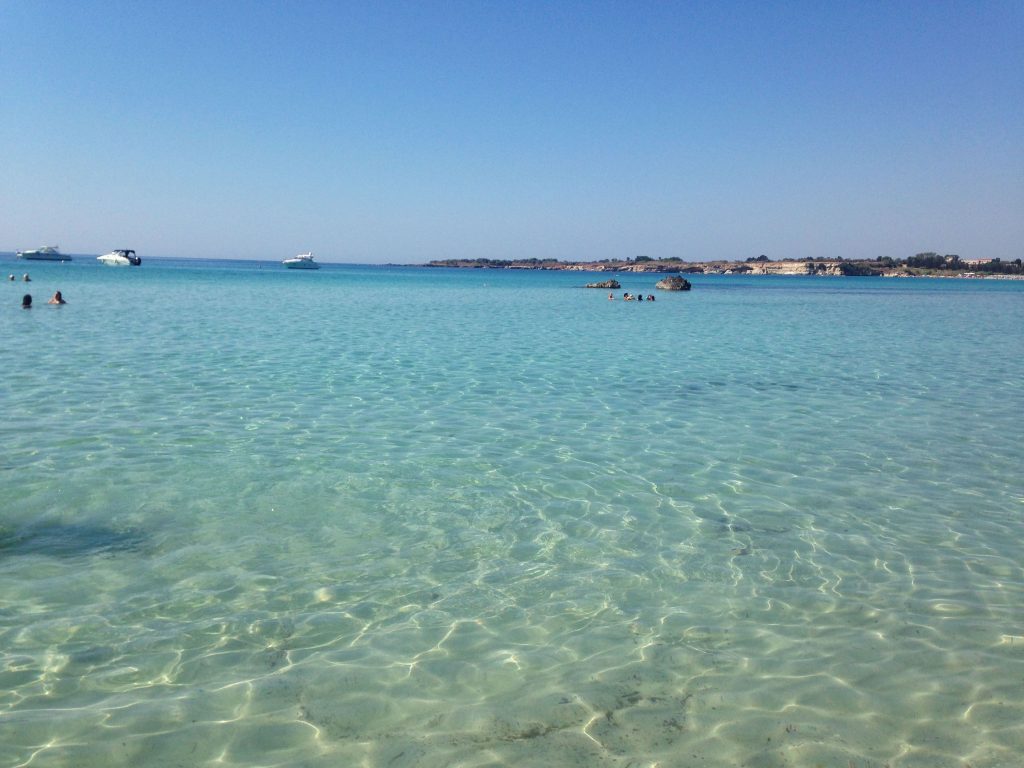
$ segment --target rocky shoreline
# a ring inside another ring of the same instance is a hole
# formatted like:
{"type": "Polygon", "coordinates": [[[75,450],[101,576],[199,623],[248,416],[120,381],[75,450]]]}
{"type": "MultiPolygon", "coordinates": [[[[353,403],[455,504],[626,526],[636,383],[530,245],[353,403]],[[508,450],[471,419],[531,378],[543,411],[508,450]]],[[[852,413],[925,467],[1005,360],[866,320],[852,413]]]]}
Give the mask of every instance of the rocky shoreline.
{"type": "Polygon", "coordinates": [[[628,273],[651,273],[729,275],[844,276],[913,277],[938,277],[992,279],[1024,279],[1024,275],[974,272],[957,269],[929,269],[869,260],[817,259],[772,261],[768,260],[751,260],[743,262],[714,261],[710,262],[684,262],[678,259],[662,260],[638,260],[587,262],[566,262],[534,259],[505,261],[485,259],[457,260],[434,260],[423,266],[477,269],[504,269],[628,273]]]}

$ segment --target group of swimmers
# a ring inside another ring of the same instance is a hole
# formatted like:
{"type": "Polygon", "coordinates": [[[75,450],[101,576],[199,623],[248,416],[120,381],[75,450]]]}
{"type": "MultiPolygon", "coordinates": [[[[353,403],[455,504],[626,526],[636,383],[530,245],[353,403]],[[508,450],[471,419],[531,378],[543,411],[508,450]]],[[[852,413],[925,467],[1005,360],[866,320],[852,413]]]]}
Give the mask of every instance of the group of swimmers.
{"type": "MultiPolygon", "coordinates": [[[[63,297],[62,292],[57,290],[47,303],[53,305],[63,305],[67,303],[63,297]]],[[[32,306],[32,298],[31,294],[23,294],[21,306],[24,309],[30,309],[32,306]]],[[[30,282],[31,278],[29,274],[25,273],[22,279],[23,282],[30,282]]],[[[14,274],[9,274],[8,281],[14,281],[16,279],[14,274]]]]}
{"type": "MultiPolygon", "coordinates": [[[[643,294],[638,294],[635,296],[626,291],[621,298],[625,301],[632,301],[636,300],[641,302],[645,300],[643,294]]],[[[647,294],[646,300],[651,302],[655,301],[655,296],[652,294],[647,294]]],[[[610,300],[614,300],[614,294],[609,292],[608,299],[610,300]]]]}
{"type": "MultiPolygon", "coordinates": [[[[48,301],[47,303],[53,305],[63,305],[67,303],[63,297],[61,291],[57,290],[54,294],[48,301]]],[[[31,294],[23,294],[21,306],[24,309],[31,309],[33,301],[31,294]]]]}
{"type": "MultiPolygon", "coordinates": [[[[56,291],[54,295],[48,300],[47,304],[58,305],[63,305],[67,303],[63,297],[61,291],[56,291]]],[[[32,298],[31,294],[25,294],[22,299],[22,303],[21,305],[23,309],[30,309],[32,306],[32,298]]]]}

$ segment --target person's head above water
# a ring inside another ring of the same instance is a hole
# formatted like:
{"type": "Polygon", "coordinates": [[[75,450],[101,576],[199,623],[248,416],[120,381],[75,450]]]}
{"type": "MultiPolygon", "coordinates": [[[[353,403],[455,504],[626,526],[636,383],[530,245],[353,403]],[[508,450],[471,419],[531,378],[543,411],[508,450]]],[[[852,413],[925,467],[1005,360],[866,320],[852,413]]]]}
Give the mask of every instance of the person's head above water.
{"type": "Polygon", "coordinates": [[[22,301],[22,308],[31,308],[32,302],[32,296],[29,294],[24,294],[22,301]]]}

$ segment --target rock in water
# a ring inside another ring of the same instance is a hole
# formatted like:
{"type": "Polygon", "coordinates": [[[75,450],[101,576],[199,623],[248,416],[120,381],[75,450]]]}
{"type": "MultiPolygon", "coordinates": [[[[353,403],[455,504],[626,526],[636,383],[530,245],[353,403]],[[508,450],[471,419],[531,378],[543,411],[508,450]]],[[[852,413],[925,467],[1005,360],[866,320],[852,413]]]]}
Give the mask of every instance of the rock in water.
{"type": "Polygon", "coordinates": [[[592,283],[586,285],[586,288],[611,289],[619,289],[621,286],[617,280],[613,279],[609,279],[602,282],[592,283]]]}
{"type": "Polygon", "coordinates": [[[656,284],[656,288],[671,291],[688,291],[692,288],[690,282],[683,278],[678,276],[670,276],[661,280],[656,284]]]}

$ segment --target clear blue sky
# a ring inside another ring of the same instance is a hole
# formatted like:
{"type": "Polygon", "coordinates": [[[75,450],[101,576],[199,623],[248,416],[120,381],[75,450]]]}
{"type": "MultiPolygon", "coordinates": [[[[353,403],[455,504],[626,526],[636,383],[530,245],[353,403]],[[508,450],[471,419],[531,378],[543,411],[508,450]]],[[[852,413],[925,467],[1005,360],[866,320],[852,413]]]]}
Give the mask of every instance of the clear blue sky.
{"type": "Polygon", "coordinates": [[[636,256],[715,259],[894,256],[932,250],[974,258],[1024,256],[1024,2],[533,2],[64,2],[5,0],[0,3],[0,250],[56,244],[71,253],[99,253],[119,246],[161,256],[277,259],[310,249],[323,261],[417,263],[436,258],[550,258],[585,260],[636,256]]]}

